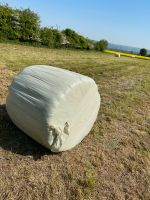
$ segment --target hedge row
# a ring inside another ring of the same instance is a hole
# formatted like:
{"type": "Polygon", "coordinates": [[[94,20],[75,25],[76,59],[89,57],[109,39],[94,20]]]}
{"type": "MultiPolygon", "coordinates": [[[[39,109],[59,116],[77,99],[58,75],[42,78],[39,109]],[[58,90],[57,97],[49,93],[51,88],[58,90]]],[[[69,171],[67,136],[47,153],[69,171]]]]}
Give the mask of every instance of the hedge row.
{"type": "Polygon", "coordinates": [[[69,48],[86,49],[90,49],[103,50],[107,47],[108,43],[106,40],[102,40],[98,42],[94,42],[86,38],[81,35],[70,29],[66,29],[62,31],[57,30],[57,29],[46,27],[41,27],[40,24],[40,17],[36,13],[29,9],[16,9],[12,8],[7,4],[5,5],[0,5],[0,39],[1,41],[8,40],[12,40],[22,42],[27,42],[32,44],[43,45],[47,46],[51,48],[65,47],[69,48]]]}

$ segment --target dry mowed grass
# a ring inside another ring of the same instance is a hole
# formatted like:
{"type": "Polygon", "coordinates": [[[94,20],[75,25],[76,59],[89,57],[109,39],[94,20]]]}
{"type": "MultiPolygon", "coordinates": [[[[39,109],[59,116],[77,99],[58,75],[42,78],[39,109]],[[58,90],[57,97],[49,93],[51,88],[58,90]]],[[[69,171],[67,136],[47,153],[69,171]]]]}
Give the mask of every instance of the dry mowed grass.
{"type": "Polygon", "coordinates": [[[96,200],[150,200],[150,97],[150,61],[136,59],[124,57],[116,58],[112,55],[104,53],[85,51],[61,50],[54,50],[16,45],[0,44],[0,174],[0,199],[17,200],[81,200],[85,199],[96,200]],[[80,144],[70,151],[57,154],[51,152],[35,142],[18,129],[11,121],[8,116],[5,107],[5,100],[9,86],[14,75],[24,67],[33,64],[47,64],[61,67],[87,75],[94,78],[99,88],[102,100],[101,108],[96,122],[90,133],[80,144]]]}

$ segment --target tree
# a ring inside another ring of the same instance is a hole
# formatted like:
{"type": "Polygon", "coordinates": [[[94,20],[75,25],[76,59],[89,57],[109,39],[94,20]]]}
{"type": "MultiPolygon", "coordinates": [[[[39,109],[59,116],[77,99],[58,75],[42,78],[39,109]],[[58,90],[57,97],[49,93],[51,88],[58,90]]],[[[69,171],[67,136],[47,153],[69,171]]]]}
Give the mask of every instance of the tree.
{"type": "Polygon", "coordinates": [[[141,49],[140,50],[140,55],[142,56],[146,56],[147,54],[147,49],[143,48],[141,49]]]}
{"type": "Polygon", "coordinates": [[[13,11],[7,4],[5,5],[0,5],[0,38],[3,39],[8,39],[9,35],[10,37],[11,31],[11,17],[13,13],[13,11]]]}
{"type": "Polygon", "coordinates": [[[56,29],[52,29],[53,34],[54,46],[54,47],[59,48],[57,47],[61,47],[63,41],[63,37],[61,32],[56,29]]]}
{"type": "Polygon", "coordinates": [[[73,30],[66,28],[68,29],[66,29],[63,31],[61,32],[63,33],[65,37],[68,42],[69,46],[73,48],[83,49],[87,49],[88,47],[89,42],[88,41],[87,39],[77,33],[73,30]]]}
{"type": "Polygon", "coordinates": [[[29,9],[19,10],[21,9],[14,9],[8,6],[8,4],[4,5],[0,5],[0,39],[7,39],[25,41],[32,42],[34,41],[39,42],[40,38],[39,37],[39,31],[40,25],[39,16],[35,13],[29,9]]]}
{"type": "Polygon", "coordinates": [[[82,36],[79,35],[78,38],[79,36],[79,42],[82,49],[87,49],[89,47],[89,43],[87,39],[82,36]]]}
{"type": "Polygon", "coordinates": [[[101,40],[95,43],[95,50],[102,51],[103,51],[107,48],[108,44],[108,41],[106,40],[101,40]]]}
{"type": "Polygon", "coordinates": [[[20,21],[19,19],[20,27],[20,40],[23,41],[31,42],[35,41],[39,41],[40,22],[39,17],[38,15],[29,9],[23,9],[25,10],[20,10],[19,17],[20,15],[20,21]]]}
{"type": "Polygon", "coordinates": [[[43,28],[41,28],[40,32],[41,44],[49,47],[54,47],[54,42],[52,29],[45,27],[43,28]]]}
{"type": "Polygon", "coordinates": [[[45,27],[43,28],[41,28],[40,32],[41,44],[42,44],[51,48],[56,48],[61,46],[63,38],[62,39],[62,34],[56,29],[45,27]]]}
{"type": "Polygon", "coordinates": [[[14,40],[18,40],[20,37],[20,30],[19,15],[19,10],[13,10],[13,11],[10,18],[10,32],[8,36],[8,39],[14,40]]]}

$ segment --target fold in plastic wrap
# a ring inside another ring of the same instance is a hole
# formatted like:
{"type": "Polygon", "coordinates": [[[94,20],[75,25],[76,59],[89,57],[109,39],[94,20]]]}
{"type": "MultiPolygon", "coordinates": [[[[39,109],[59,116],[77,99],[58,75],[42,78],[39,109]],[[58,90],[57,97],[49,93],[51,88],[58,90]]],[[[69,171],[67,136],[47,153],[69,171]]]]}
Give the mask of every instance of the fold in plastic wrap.
{"type": "Polygon", "coordinates": [[[9,88],[9,92],[6,101],[7,112],[14,123],[18,127],[25,133],[32,138],[49,149],[54,152],[69,150],[82,141],[82,140],[90,131],[96,119],[100,105],[100,97],[97,86],[93,79],[83,75],[56,67],[41,65],[36,65],[25,68],[17,75],[12,82],[11,86],[9,88]]]}

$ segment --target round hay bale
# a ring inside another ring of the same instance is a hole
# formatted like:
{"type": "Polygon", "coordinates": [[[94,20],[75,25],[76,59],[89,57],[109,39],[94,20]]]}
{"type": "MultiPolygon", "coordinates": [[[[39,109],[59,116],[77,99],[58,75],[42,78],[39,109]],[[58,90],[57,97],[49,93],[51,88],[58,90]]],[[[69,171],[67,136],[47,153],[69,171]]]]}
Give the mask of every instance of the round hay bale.
{"type": "Polygon", "coordinates": [[[119,59],[121,55],[118,53],[117,54],[116,52],[115,57],[119,57],[119,59]]]}
{"type": "Polygon", "coordinates": [[[97,86],[94,81],[94,80],[86,76],[63,69],[50,66],[40,65],[35,65],[23,69],[14,79],[9,89],[9,92],[6,101],[7,112],[14,123],[25,133],[38,142],[51,150],[51,151],[56,152],[68,150],[72,148],[79,143],[90,131],[96,119],[100,105],[100,97],[97,86]]]}

